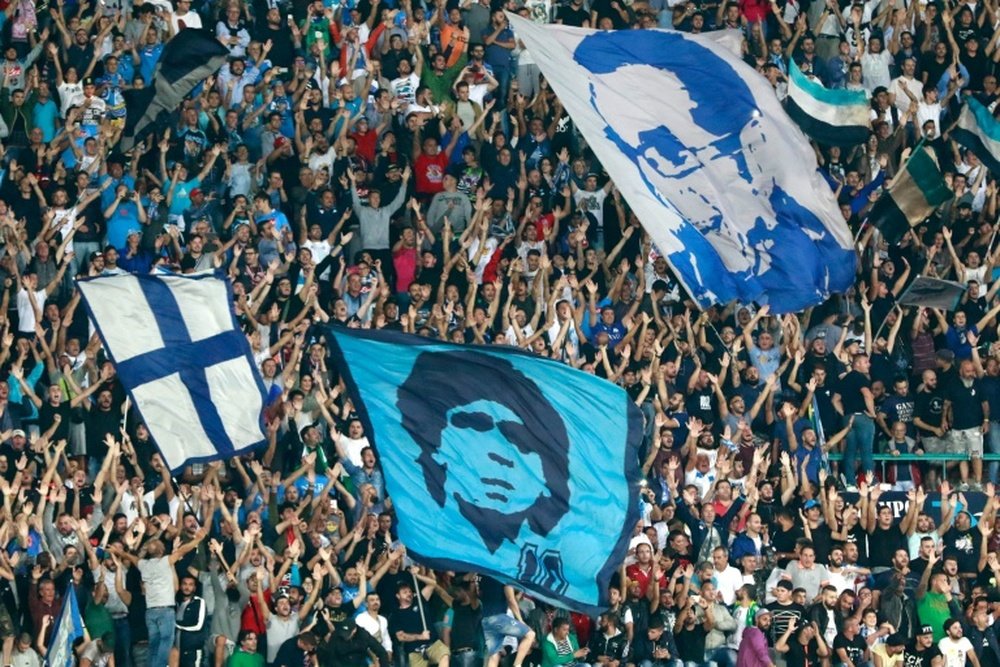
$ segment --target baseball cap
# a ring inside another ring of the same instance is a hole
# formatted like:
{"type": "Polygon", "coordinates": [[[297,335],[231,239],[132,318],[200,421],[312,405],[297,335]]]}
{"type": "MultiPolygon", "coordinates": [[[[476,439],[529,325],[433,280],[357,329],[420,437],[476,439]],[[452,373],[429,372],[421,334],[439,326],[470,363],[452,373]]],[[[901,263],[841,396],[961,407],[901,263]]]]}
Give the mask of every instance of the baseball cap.
{"type": "Polygon", "coordinates": [[[100,258],[103,258],[103,253],[101,252],[96,251],[91,253],[90,253],[89,257],[90,261],[93,261],[100,258]]]}
{"type": "Polygon", "coordinates": [[[819,508],[820,504],[816,499],[809,499],[803,506],[803,510],[809,510],[815,508],[819,508]]]}
{"type": "Polygon", "coordinates": [[[18,436],[22,437],[26,437],[26,434],[24,430],[19,429],[15,429],[12,433],[12,437],[16,437],[18,436]]]}
{"type": "Polygon", "coordinates": [[[929,635],[933,635],[934,633],[933,627],[929,625],[926,625],[921,627],[917,633],[917,636],[929,635]]]}
{"type": "Polygon", "coordinates": [[[784,589],[790,591],[794,590],[794,587],[790,581],[785,580],[781,580],[776,584],[775,588],[779,588],[784,589]]]}
{"type": "Polygon", "coordinates": [[[190,191],[189,197],[194,197],[203,194],[200,188],[195,188],[190,191]]]}

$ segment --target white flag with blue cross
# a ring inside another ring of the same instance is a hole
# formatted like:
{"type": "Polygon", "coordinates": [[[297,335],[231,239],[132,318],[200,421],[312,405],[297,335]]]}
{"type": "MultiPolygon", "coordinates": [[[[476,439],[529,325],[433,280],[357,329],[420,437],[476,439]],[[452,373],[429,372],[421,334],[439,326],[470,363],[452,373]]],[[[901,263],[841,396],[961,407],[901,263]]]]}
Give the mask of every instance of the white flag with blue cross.
{"type": "Polygon", "coordinates": [[[171,471],[188,464],[223,459],[260,447],[266,440],[262,414],[266,395],[248,343],[233,314],[231,285],[221,273],[188,276],[124,275],[90,278],[76,283],[120,379],[171,471]]]}

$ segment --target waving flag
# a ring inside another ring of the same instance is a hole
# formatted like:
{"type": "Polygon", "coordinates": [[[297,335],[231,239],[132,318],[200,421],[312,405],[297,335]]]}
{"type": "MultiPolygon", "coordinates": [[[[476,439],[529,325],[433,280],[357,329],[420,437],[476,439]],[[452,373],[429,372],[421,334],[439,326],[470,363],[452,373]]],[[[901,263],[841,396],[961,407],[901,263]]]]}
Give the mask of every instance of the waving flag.
{"type": "Polygon", "coordinates": [[[784,106],[792,118],[807,135],[819,142],[827,145],[850,146],[863,143],[871,133],[870,122],[870,105],[864,92],[841,89],[827,89],[821,83],[810,79],[803,73],[793,59],[789,60],[788,93],[784,106]]]}
{"type": "Polygon", "coordinates": [[[130,150],[136,142],[140,141],[181,104],[184,98],[201,82],[220,68],[225,62],[229,52],[210,31],[187,28],[180,31],[167,42],[154,70],[152,84],[141,89],[125,92],[128,112],[120,146],[122,153],[130,150]]]}
{"type": "Polygon", "coordinates": [[[75,587],[71,584],[67,589],[59,616],[55,620],[49,644],[49,649],[46,655],[46,663],[51,667],[70,667],[76,663],[72,647],[73,642],[78,638],[84,636],[84,625],[75,591],[75,587]]]}
{"type": "Polygon", "coordinates": [[[957,124],[951,131],[951,136],[962,145],[970,149],[990,171],[996,173],[1000,172],[1000,124],[990,111],[973,97],[969,96],[961,112],[957,124]]]}
{"type": "Polygon", "coordinates": [[[609,581],[624,557],[638,514],[638,448],[642,435],[642,415],[620,387],[567,366],[502,346],[459,346],[396,333],[329,327],[326,335],[352,398],[379,455],[389,495],[399,516],[399,538],[417,560],[436,569],[482,572],[518,586],[555,604],[592,612],[606,608],[609,581]]]}
{"type": "Polygon", "coordinates": [[[824,300],[829,294],[846,290],[853,282],[855,261],[851,235],[832,193],[820,175],[812,148],[781,106],[767,81],[718,41],[700,36],[661,30],[597,31],[554,25],[542,27],[510,15],[510,21],[589,144],[689,292],[702,305],[732,301],[768,303],[777,312],[795,311],[824,300]]]}
{"type": "Polygon", "coordinates": [[[232,314],[232,289],[221,273],[188,276],[122,275],[81,280],[77,283],[106,349],[115,363],[118,376],[132,398],[169,468],[174,471],[186,464],[229,458],[265,443],[262,416],[265,392],[247,340],[232,314]]]}
{"type": "Polygon", "coordinates": [[[890,245],[898,243],[912,227],[919,225],[933,213],[936,207],[952,198],[953,194],[946,182],[933,152],[929,149],[918,144],[910,157],[893,179],[887,192],[872,206],[868,220],[877,227],[890,245]]]}

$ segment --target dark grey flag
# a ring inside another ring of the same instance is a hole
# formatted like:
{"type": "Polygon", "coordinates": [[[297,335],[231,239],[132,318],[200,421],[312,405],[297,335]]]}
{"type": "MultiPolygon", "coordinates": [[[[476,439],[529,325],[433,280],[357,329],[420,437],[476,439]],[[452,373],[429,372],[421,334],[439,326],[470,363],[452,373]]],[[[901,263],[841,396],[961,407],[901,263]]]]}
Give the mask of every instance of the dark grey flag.
{"type": "Polygon", "coordinates": [[[128,112],[119,150],[126,152],[139,142],[180,105],[184,98],[201,82],[220,68],[230,53],[211,32],[188,28],[182,30],[166,44],[154,71],[152,85],[136,91],[129,91],[126,99],[128,112]]]}
{"type": "Polygon", "coordinates": [[[912,305],[950,310],[954,310],[958,305],[967,287],[959,283],[926,276],[918,276],[897,300],[900,305],[912,305]]]}

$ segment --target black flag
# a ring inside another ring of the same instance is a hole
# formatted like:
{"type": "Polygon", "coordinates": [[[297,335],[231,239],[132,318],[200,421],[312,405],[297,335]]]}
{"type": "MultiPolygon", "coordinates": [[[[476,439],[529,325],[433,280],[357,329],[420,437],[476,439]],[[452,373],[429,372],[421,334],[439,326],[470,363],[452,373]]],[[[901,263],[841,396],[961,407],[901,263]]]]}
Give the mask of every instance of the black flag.
{"type": "Polygon", "coordinates": [[[120,147],[121,152],[128,151],[170,113],[178,107],[186,96],[202,81],[221,67],[230,53],[211,32],[189,28],[182,30],[166,44],[154,71],[152,85],[137,91],[131,91],[127,98],[128,113],[120,147]]]}

